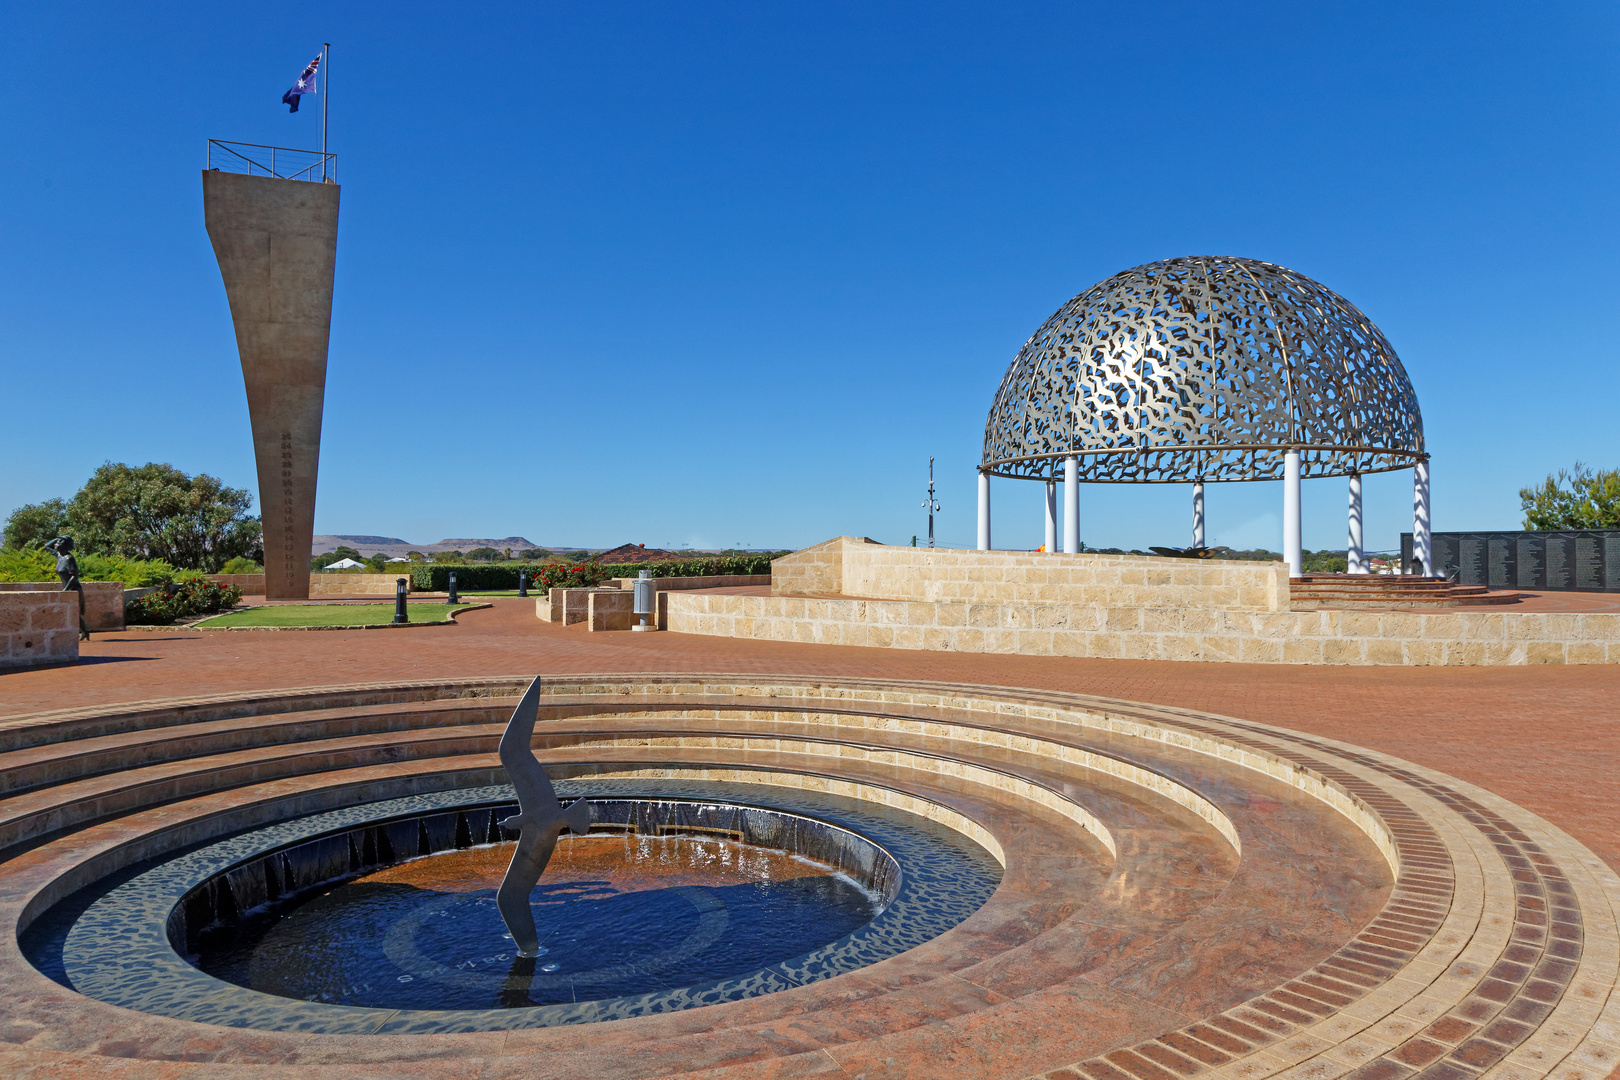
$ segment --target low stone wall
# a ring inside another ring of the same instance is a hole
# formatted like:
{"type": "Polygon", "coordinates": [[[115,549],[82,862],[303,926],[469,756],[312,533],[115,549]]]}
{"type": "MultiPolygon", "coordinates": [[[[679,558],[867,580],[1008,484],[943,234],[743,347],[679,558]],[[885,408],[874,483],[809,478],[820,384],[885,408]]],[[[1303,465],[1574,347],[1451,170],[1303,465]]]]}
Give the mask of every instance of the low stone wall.
{"type": "Polygon", "coordinates": [[[79,611],[77,594],[62,594],[58,585],[56,590],[34,589],[7,589],[0,592],[0,669],[25,667],[78,660],[79,611]]]}
{"type": "Polygon", "coordinates": [[[405,577],[409,588],[409,574],[362,574],[334,573],[324,574],[316,572],[310,575],[310,596],[363,595],[396,595],[398,577],[405,577]]]}
{"type": "Polygon", "coordinates": [[[629,630],[631,623],[634,592],[616,589],[590,590],[587,600],[587,622],[589,631],[629,630]]]}
{"type": "Polygon", "coordinates": [[[1341,665],[1504,665],[1561,663],[1620,663],[1620,614],[1523,613],[1506,611],[1385,612],[1323,611],[1262,613],[1186,607],[1111,608],[1064,605],[930,603],[836,598],[672,593],[662,597],[663,625],[670,631],[730,637],[923,650],[1075,657],[1341,665]]]}
{"type": "Polygon", "coordinates": [[[589,621],[590,599],[593,593],[606,592],[630,598],[630,594],[617,589],[589,588],[551,588],[546,596],[536,599],[536,616],[543,621],[560,623],[566,625],[589,621]]]}
{"type": "MultiPolygon", "coordinates": [[[[410,580],[410,574],[355,574],[336,572],[331,573],[311,572],[309,597],[343,595],[395,595],[397,578],[403,576],[410,580]]],[[[237,586],[244,595],[265,595],[265,575],[261,573],[232,575],[222,574],[208,575],[208,579],[224,586],[237,586]]]]}
{"type": "Polygon", "coordinates": [[[243,595],[265,595],[265,576],[262,572],[254,574],[215,574],[207,575],[208,580],[218,583],[223,587],[238,587],[243,595]]]}
{"type": "Polygon", "coordinates": [[[1112,608],[1159,608],[1189,606],[1235,611],[1277,612],[1289,610],[1289,575],[1283,563],[1082,554],[1010,552],[891,547],[860,537],[841,537],[773,561],[771,582],[774,595],[833,595],[916,602],[1073,605],[1112,608]]]}
{"type": "MultiPolygon", "coordinates": [[[[694,577],[675,577],[653,578],[655,592],[746,586],[772,585],[772,575],[725,575],[694,577]]],[[[627,590],[632,589],[637,578],[611,578],[604,581],[603,586],[627,590]]]]}
{"type": "MultiPolygon", "coordinates": [[[[85,607],[84,616],[86,624],[92,632],[121,630],[125,628],[124,603],[125,588],[121,582],[83,581],[85,607]]],[[[60,592],[62,587],[58,581],[43,582],[0,583],[0,592],[30,591],[35,592],[60,592]]],[[[73,597],[75,612],[74,627],[78,625],[77,598],[73,597]]]]}
{"type": "Polygon", "coordinates": [[[772,592],[778,594],[837,594],[843,591],[843,553],[849,545],[876,545],[876,541],[863,537],[844,536],[830,540],[773,560],[771,578],[772,592]]]}

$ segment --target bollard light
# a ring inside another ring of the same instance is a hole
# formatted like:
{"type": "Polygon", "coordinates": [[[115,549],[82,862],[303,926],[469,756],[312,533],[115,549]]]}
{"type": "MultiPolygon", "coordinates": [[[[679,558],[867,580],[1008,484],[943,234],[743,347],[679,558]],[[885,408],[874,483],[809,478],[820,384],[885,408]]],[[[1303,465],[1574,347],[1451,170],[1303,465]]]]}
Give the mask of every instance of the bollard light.
{"type": "Polygon", "coordinates": [[[649,622],[649,617],[655,613],[655,590],[653,581],[648,570],[643,569],[634,583],[633,604],[633,614],[640,616],[640,622],[631,628],[636,631],[654,631],[657,627],[649,622]]]}
{"type": "Polygon", "coordinates": [[[518,597],[523,598],[528,597],[528,581],[526,571],[520,570],[518,588],[518,597]]]}
{"type": "Polygon", "coordinates": [[[393,625],[408,624],[407,603],[407,595],[408,583],[406,578],[396,578],[396,606],[393,619],[393,625]]]}
{"type": "Polygon", "coordinates": [[[449,575],[448,586],[448,603],[453,604],[458,603],[457,590],[457,580],[455,572],[452,571],[449,575]]]}

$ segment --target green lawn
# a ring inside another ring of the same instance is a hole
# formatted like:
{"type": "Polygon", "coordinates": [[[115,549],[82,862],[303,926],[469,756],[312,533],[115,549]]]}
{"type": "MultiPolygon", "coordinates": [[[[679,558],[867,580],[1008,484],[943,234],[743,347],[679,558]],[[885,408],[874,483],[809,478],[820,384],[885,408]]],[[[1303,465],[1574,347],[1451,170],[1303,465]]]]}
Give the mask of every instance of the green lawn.
{"type": "MultiPolygon", "coordinates": [[[[198,625],[204,628],[229,627],[279,627],[359,625],[392,623],[394,603],[379,604],[325,604],[261,606],[208,619],[198,625]]],[[[451,612],[466,609],[467,604],[409,603],[407,609],[411,623],[434,623],[447,621],[451,612]]]]}

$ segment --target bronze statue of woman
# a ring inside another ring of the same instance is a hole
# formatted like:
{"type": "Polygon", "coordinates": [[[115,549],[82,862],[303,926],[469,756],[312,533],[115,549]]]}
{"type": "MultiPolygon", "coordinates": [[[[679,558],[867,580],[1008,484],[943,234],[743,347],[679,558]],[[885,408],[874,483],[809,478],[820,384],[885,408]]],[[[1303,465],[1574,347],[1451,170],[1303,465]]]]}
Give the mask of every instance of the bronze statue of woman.
{"type": "Polygon", "coordinates": [[[43,545],[45,549],[57,555],[56,572],[63,586],[62,591],[75,591],[78,595],[80,634],[80,641],[88,640],[90,636],[85,619],[85,597],[76,560],[72,554],[73,542],[72,537],[60,536],[43,545]]]}

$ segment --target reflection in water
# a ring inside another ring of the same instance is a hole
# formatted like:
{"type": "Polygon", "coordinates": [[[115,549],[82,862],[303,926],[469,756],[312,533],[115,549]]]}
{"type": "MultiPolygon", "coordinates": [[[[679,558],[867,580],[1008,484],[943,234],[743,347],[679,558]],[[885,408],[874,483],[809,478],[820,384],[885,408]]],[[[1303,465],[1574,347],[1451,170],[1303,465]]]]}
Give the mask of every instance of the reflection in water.
{"type": "Polygon", "coordinates": [[[202,935],[199,966],[219,978],[280,996],[339,1004],[408,1009],[472,1009],[559,1004],[678,988],[736,976],[819,947],[870,921],[878,911],[873,897],[831,868],[776,850],[696,837],[590,836],[564,839],[531,900],[543,950],[539,958],[519,958],[495,907],[494,893],[513,850],[512,843],[451,851],[394,866],[330,888],[292,907],[273,908],[202,935]]]}

